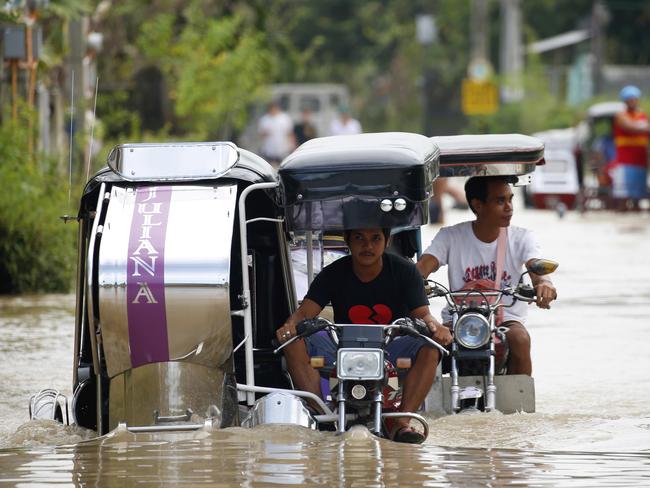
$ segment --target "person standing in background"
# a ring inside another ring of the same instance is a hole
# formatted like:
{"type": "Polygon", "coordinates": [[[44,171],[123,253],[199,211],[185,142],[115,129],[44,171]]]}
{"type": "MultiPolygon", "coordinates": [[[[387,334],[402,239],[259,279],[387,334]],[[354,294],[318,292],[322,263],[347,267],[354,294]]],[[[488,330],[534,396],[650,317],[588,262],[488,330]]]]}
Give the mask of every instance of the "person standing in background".
{"type": "Polygon", "coordinates": [[[613,131],[616,150],[615,165],[612,172],[613,188],[613,195],[618,203],[618,210],[627,210],[628,202],[632,202],[632,210],[639,210],[639,200],[647,196],[647,179],[648,145],[650,137],[650,127],[647,116],[639,109],[640,89],[635,86],[627,85],[620,92],[620,97],[626,105],[626,109],[615,116],[613,131]]]}
{"type": "Polygon", "coordinates": [[[282,160],[295,149],[296,145],[293,129],[293,122],[290,116],[285,112],[281,108],[277,101],[273,101],[269,106],[267,113],[261,117],[258,126],[258,132],[262,140],[261,156],[274,167],[277,168],[282,160]]]}
{"type": "Polygon", "coordinates": [[[339,107],[339,117],[333,120],[330,127],[330,135],[350,135],[362,133],[362,127],[359,121],[355,119],[350,115],[349,106],[343,105],[339,107]]]}
{"type": "Polygon", "coordinates": [[[312,121],[312,111],[308,108],[303,108],[301,115],[301,121],[293,126],[294,135],[297,147],[305,142],[316,137],[317,137],[317,131],[312,121]]]}

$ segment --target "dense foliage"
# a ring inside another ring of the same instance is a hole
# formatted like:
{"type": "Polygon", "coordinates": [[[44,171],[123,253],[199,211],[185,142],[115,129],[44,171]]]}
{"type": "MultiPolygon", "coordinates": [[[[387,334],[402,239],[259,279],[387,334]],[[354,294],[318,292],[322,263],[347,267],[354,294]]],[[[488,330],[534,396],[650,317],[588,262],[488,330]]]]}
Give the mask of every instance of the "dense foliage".
{"type": "Polygon", "coordinates": [[[68,187],[64,183],[67,179],[57,172],[55,161],[44,156],[30,157],[25,149],[27,145],[28,110],[23,110],[27,115],[14,122],[5,120],[0,129],[0,293],[10,293],[68,291],[72,286],[73,268],[75,264],[75,246],[77,226],[74,222],[64,224],[59,217],[68,211],[68,187]]]}

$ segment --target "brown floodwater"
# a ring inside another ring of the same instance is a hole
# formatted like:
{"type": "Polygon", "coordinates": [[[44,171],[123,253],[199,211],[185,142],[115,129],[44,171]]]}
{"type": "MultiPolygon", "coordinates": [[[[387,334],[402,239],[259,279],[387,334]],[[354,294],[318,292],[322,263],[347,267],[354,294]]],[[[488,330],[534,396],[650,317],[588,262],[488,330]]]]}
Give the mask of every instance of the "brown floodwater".
{"type": "MultiPolygon", "coordinates": [[[[610,213],[568,214],[561,220],[552,212],[518,209],[513,224],[534,228],[548,258],[561,262],[553,278],[560,296],[550,312],[531,308],[528,325],[533,339],[533,357],[537,413],[504,415],[498,413],[430,418],[431,433],[421,446],[401,445],[377,439],[361,428],[343,436],[283,426],[159,435],[116,432],[96,439],[87,431],[46,421],[28,422],[27,407],[30,395],[44,387],[54,387],[70,395],[74,296],[64,295],[4,297],[0,304],[0,485],[83,485],[99,482],[103,485],[148,484],[235,486],[299,485],[370,486],[422,485],[427,486],[650,486],[650,300],[649,215],[619,215],[610,213]]],[[[466,212],[454,211],[447,214],[450,223],[470,217],[466,212]]],[[[438,227],[425,227],[422,239],[428,242],[438,227]]],[[[437,313],[443,304],[433,301],[432,310],[437,313]]],[[[444,281],[444,272],[435,278],[444,281]]]]}

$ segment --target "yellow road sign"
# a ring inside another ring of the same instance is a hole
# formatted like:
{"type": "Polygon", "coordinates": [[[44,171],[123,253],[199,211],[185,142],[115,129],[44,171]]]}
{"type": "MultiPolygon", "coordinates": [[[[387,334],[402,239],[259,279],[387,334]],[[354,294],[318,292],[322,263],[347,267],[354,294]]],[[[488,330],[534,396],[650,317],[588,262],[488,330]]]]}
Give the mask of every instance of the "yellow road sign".
{"type": "Polygon", "coordinates": [[[499,100],[497,87],[495,83],[487,81],[480,81],[469,79],[464,79],[462,85],[462,110],[465,115],[489,115],[495,113],[498,109],[499,100]]]}

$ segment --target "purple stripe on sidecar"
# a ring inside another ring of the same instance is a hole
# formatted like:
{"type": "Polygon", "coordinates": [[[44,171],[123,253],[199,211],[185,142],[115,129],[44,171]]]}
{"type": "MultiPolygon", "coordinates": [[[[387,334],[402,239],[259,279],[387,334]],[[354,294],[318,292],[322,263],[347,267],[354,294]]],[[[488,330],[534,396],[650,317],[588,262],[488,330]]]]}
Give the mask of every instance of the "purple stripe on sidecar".
{"type": "Polygon", "coordinates": [[[172,187],[141,187],[136,189],[136,198],[129,239],[127,273],[127,309],[131,365],[135,367],[154,362],[169,361],[169,352],[165,296],[164,265],[164,250],[172,187]]]}

